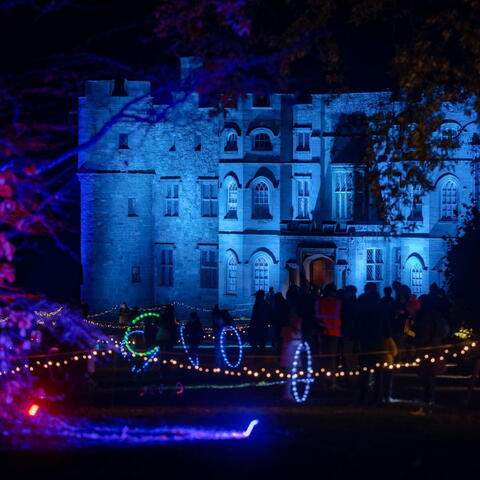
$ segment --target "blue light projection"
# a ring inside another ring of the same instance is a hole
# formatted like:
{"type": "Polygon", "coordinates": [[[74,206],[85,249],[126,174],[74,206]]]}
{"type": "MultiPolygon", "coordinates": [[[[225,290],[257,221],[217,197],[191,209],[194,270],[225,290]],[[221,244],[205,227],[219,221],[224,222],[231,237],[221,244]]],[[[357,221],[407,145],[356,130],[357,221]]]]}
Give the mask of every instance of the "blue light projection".
{"type": "MultiPolygon", "coordinates": [[[[240,440],[249,438],[259,421],[258,419],[251,420],[245,430],[238,430],[223,428],[211,427],[172,425],[146,427],[128,424],[121,419],[116,422],[95,423],[84,420],[72,421],[53,422],[44,428],[53,447],[57,448],[54,441],[59,439],[62,443],[58,447],[62,448],[74,446],[79,447],[88,447],[94,445],[150,445],[181,442],[223,440],[240,440]]],[[[29,434],[27,428],[24,433],[29,434]]],[[[46,448],[44,443],[41,448],[46,448]]]]}
{"type": "Polygon", "coordinates": [[[242,359],[242,353],[243,347],[240,335],[238,331],[235,327],[231,326],[224,326],[219,334],[220,338],[219,342],[220,346],[221,353],[225,364],[234,369],[239,367],[241,363],[242,359]],[[230,362],[226,354],[225,339],[225,335],[228,330],[231,330],[236,336],[239,350],[238,355],[237,361],[234,365],[230,362]]]}

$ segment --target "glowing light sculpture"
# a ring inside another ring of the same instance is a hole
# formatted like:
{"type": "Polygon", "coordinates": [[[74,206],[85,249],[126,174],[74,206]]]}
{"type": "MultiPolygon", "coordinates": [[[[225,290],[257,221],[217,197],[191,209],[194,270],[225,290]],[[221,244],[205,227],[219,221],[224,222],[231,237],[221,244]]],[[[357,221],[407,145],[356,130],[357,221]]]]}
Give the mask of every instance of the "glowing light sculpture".
{"type": "Polygon", "coordinates": [[[242,355],[243,347],[240,335],[238,331],[235,327],[227,325],[228,326],[224,326],[220,332],[219,337],[220,337],[219,342],[221,354],[226,365],[231,368],[237,368],[240,366],[242,359],[242,355]],[[237,338],[239,351],[238,356],[237,362],[234,364],[231,363],[227,357],[226,353],[225,342],[225,335],[227,330],[231,330],[235,334],[237,338]]]}
{"type": "Polygon", "coordinates": [[[307,342],[302,342],[297,348],[294,355],[291,372],[291,388],[294,398],[297,403],[302,403],[306,401],[309,395],[310,387],[314,380],[312,373],[312,358],[310,346],[307,342]],[[305,369],[306,373],[305,378],[298,378],[298,373],[300,362],[300,356],[304,350],[306,357],[307,364],[305,369]],[[299,394],[298,387],[298,382],[305,383],[305,388],[302,395],[299,394]]]}
{"type": "Polygon", "coordinates": [[[191,357],[185,339],[184,331],[185,329],[185,325],[181,325],[180,328],[180,337],[183,348],[191,365],[194,367],[198,367],[200,365],[200,361],[198,355],[194,358],[191,357]]]}
{"type": "Polygon", "coordinates": [[[121,345],[121,352],[124,357],[129,359],[138,357],[144,360],[144,363],[140,366],[134,365],[131,370],[134,373],[139,373],[148,367],[148,366],[158,354],[161,349],[157,346],[156,346],[144,352],[139,351],[132,347],[130,340],[129,340],[132,335],[139,334],[144,334],[144,331],[139,329],[132,330],[132,326],[138,324],[143,318],[150,317],[162,318],[159,314],[152,312],[147,312],[138,316],[132,321],[132,325],[126,329],[121,345]]]}

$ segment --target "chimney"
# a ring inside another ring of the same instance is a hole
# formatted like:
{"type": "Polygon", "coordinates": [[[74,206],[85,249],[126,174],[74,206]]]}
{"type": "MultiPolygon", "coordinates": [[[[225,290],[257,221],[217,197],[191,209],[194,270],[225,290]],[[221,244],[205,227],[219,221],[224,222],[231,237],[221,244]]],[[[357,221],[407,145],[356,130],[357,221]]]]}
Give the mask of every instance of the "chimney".
{"type": "Polygon", "coordinates": [[[181,57],[180,62],[180,77],[182,83],[188,82],[192,78],[192,74],[198,69],[202,67],[203,62],[199,57],[195,57],[181,57]]]}

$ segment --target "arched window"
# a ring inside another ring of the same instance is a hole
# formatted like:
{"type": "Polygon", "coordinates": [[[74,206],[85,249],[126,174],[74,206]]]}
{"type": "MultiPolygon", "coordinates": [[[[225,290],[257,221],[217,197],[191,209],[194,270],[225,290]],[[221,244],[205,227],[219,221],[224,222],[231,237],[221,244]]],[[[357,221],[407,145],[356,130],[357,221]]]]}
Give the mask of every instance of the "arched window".
{"type": "Polygon", "coordinates": [[[224,151],[227,152],[237,152],[238,150],[238,138],[236,133],[234,132],[230,132],[227,136],[224,151]]]}
{"type": "Polygon", "coordinates": [[[422,295],[423,281],[423,268],[421,264],[417,261],[412,264],[410,271],[410,279],[411,289],[412,293],[418,296],[422,295]]]}
{"type": "Polygon", "coordinates": [[[273,149],[272,144],[270,137],[267,133],[259,133],[254,136],[253,150],[262,151],[270,151],[273,149]]]}
{"type": "Polygon", "coordinates": [[[234,255],[230,254],[226,266],[226,294],[237,294],[237,275],[238,265],[237,260],[234,255]]]}
{"type": "Polygon", "coordinates": [[[458,187],[456,183],[452,180],[448,180],[442,185],[440,194],[441,196],[441,209],[440,216],[441,220],[456,220],[458,215],[458,187]]]}
{"type": "Polygon", "coordinates": [[[238,204],[238,187],[236,183],[232,181],[228,187],[227,194],[227,214],[231,214],[235,213],[236,215],[238,204]]]}
{"type": "Polygon", "coordinates": [[[272,218],[270,213],[269,204],[269,188],[265,182],[261,181],[255,185],[253,193],[253,207],[252,218],[259,219],[268,219],[272,218]]]}
{"type": "Polygon", "coordinates": [[[269,265],[267,260],[264,256],[260,256],[255,260],[253,268],[254,286],[255,292],[259,290],[263,290],[267,293],[269,286],[269,265]]]}

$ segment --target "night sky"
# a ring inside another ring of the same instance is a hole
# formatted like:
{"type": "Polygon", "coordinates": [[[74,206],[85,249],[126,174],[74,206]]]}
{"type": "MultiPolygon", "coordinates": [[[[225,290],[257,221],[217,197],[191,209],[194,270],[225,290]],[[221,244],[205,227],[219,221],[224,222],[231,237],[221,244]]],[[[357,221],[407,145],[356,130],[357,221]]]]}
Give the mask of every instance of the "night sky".
{"type": "MultiPolygon", "coordinates": [[[[37,72],[78,72],[82,78],[111,78],[117,76],[140,79],[154,76],[158,65],[167,64],[177,69],[178,63],[174,56],[167,54],[169,45],[154,36],[155,19],[152,13],[157,1],[129,2],[79,1],[81,8],[69,7],[45,13],[27,6],[0,7],[0,42],[4,46],[0,72],[3,78],[33,86],[39,77],[37,72]],[[112,63],[90,61],[93,55],[110,59],[112,63]]],[[[370,91],[391,89],[393,84],[389,71],[389,61],[394,51],[396,37],[390,25],[379,23],[375,27],[339,28],[334,36],[342,52],[342,68],[347,88],[354,91],[370,91]]],[[[77,261],[47,238],[30,238],[27,246],[17,256],[18,284],[32,291],[39,291],[59,300],[78,299],[81,269],[77,261]]],[[[76,97],[82,94],[80,87],[61,102],[57,101],[53,107],[46,102],[25,113],[28,122],[31,118],[69,122],[75,121],[76,97]]],[[[296,63],[291,76],[291,89],[314,92],[323,92],[317,58],[310,56],[296,63]]],[[[65,222],[72,226],[72,231],[61,233],[61,239],[79,255],[79,213],[77,204],[65,211],[65,222]]],[[[71,192],[78,197],[78,185],[74,184],[71,192]]],[[[74,134],[67,142],[74,142],[74,134]]]]}

